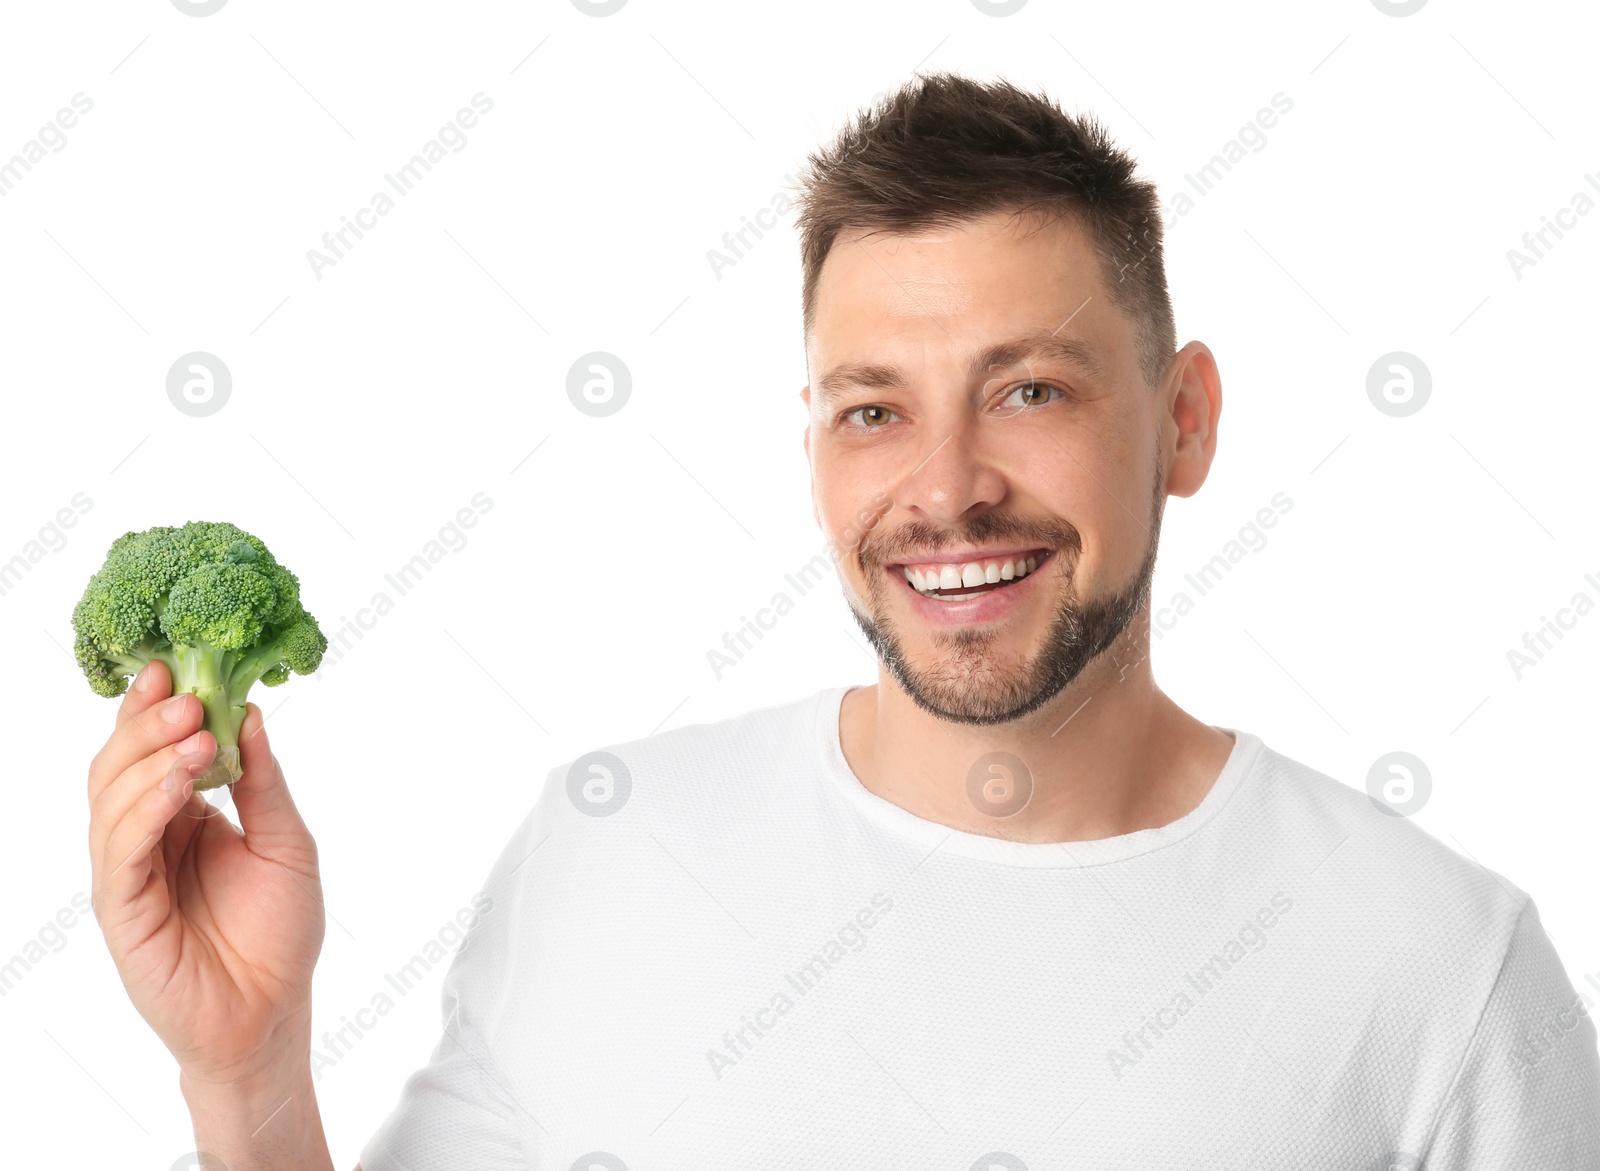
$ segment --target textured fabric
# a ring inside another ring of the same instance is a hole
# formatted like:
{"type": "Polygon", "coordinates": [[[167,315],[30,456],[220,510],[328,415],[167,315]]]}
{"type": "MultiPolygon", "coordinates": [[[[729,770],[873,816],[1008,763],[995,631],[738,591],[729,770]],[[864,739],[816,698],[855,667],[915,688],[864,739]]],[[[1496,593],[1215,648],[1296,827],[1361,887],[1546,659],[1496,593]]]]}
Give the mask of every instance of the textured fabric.
{"type": "Polygon", "coordinates": [[[539,1168],[716,1169],[1273,1169],[1348,1171],[1600,1171],[1600,1053],[1588,998],[1574,991],[1526,893],[1345,785],[1287,758],[1237,728],[1229,761],[1198,807],[1172,824],[1095,842],[1032,845],[958,831],[921,819],[869,792],[850,771],[838,743],[839,687],[806,699],[605,749],[557,768],[488,876],[492,907],[473,928],[444,981],[445,1033],[361,1155],[364,1171],[539,1168]]]}

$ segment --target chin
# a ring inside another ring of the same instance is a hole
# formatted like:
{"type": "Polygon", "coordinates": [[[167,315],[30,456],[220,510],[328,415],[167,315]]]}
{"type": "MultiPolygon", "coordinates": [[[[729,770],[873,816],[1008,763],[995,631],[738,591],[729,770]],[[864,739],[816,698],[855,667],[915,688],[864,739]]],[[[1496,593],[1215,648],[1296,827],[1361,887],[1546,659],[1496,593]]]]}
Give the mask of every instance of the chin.
{"type": "Polygon", "coordinates": [[[993,632],[961,631],[937,635],[932,646],[907,649],[887,624],[863,622],[858,612],[857,619],[884,664],[904,692],[921,710],[949,722],[975,726],[989,726],[1014,722],[1046,706],[1081,673],[1083,662],[1071,666],[1055,661],[1039,647],[1043,639],[1033,639],[1034,650],[1025,656],[1003,648],[1006,637],[993,632]]]}

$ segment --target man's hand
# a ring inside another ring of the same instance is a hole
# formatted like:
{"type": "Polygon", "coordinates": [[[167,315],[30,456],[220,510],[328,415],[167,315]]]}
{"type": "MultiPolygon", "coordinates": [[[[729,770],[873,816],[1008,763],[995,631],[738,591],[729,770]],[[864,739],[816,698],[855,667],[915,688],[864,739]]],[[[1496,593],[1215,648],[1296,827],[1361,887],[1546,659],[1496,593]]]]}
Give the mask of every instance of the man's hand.
{"type": "MultiPolygon", "coordinates": [[[[240,734],[242,777],[231,789],[243,833],[191,788],[216,754],[215,739],[201,728],[202,704],[190,693],[169,698],[170,676],[163,662],[151,661],[134,681],[119,710],[116,727],[88,770],[93,910],[129,997],[180,1064],[182,1087],[202,1131],[202,1115],[273,1109],[271,1100],[292,1086],[301,1100],[288,1118],[273,1119],[276,1139],[290,1139],[279,1126],[314,1122],[316,1141],[327,1158],[308,1075],[313,970],[324,938],[325,918],[315,843],[298,813],[269,745],[258,706],[250,704],[240,734]]],[[[229,1118],[246,1135],[268,1120],[265,1111],[260,1118],[229,1118]]]]}

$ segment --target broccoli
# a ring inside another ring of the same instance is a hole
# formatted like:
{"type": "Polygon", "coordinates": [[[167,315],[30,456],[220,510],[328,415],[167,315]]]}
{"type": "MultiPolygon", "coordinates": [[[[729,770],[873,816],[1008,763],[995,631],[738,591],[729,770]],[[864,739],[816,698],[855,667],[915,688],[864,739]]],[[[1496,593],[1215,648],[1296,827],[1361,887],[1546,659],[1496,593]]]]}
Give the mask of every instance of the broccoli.
{"type": "Polygon", "coordinates": [[[191,522],[179,527],[158,527],[124,534],[112,544],[102,568],[92,577],[72,613],[76,659],[96,694],[113,698],[126,692],[129,680],[152,659],[162,659],[171,673],[173,695],[186,691],[196,694],[205,709],[202,727],[214,736],[219,750],[207,773],[194,779],[197,792],[232,783],[240,778],[238,739],[248,691],[257,681],[277,687],[293,672],[307,674],[317,669],[328,643],[313,617],[301,607],[298,577],[279,564],[259,539],[229,523],[191,522]]]}

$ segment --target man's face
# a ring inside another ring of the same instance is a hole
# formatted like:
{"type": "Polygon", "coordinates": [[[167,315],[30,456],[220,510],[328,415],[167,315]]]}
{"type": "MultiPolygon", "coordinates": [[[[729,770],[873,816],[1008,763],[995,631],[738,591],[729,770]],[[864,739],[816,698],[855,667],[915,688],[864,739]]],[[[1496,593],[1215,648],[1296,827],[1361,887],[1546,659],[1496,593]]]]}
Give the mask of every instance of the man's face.
{"type": "Polygon", "coordinates": [[[1086,670],[1147,605],[1163,500],[1161,395],[1145,384],[1138,368],[1133,324],[1107,300],[1097,261],[1072,220],[1040,228],[1037,221],[996,213],[949,228],[902,235],[847,233],[833,245],[818,281],[815,324],[807,345],[810,419],[807,440],[817,518],[831,538],[850,609],[887,667],[918,706],[943,718],[967,724],[995,724],[1019,718],[1043,706],[1086,670]]]}

